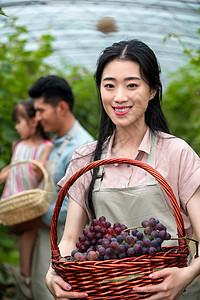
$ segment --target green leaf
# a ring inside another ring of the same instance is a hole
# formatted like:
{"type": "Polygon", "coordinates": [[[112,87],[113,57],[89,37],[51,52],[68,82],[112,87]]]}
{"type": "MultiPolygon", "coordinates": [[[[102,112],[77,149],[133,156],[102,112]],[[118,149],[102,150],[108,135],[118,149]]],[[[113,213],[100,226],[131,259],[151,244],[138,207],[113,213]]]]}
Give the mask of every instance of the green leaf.
{"type": "Polygon", "coordinates": [[[3,11],[1,7],[0,8],[0,14],[4,16],[8,17],[3,11]]]}

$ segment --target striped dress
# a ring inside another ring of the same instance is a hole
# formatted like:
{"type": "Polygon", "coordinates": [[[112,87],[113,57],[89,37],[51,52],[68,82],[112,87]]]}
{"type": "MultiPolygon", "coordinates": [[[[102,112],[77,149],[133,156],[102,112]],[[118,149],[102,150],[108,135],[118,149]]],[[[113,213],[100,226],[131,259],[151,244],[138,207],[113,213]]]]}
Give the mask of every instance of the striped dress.
{"type": "MultiPolygon", "coordinates": [[[[23,191],[31,189],[36,188],[38,184],[35,176],[32,169],[32,164],[20,164],[9,169],[9,175],[4,188],[1,199],[5,198],[23,191]]],[[[39,159],[44,147],[44,143],[37,147],[25,145],[20,143],[19,143],[15,146],[12,157],[11,162],[28,160],[30,159],[35,160],[39,160],[39,159]]]]}

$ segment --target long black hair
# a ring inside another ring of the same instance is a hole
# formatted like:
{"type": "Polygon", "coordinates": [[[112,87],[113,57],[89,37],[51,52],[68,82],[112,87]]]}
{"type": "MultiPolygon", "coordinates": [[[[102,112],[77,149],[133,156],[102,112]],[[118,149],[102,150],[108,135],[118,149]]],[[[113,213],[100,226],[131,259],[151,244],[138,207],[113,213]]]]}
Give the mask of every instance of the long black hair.
{"type": "MultiPolygon", "coordinates": [[[[144,43],[138,40],[134,39],[127,41],[122,41],[114,44],[103,51],[97,63],[97,68],[93,78],[95,78],[98,91],[98,96],[101,102],[101,119],[96,148],[94,152],[94,161],[99,160],[101,157],[102,150],[106,142],[112,134],[115,128],[115,124],[111,120],[105,111],[101,99],[100,88],[103,70],[108,63],[114,60],[123,60],[135,62],[139,65],[142,78],[147,83],[150,88],[157,91],[153,99],[149,101],[147,109],[145,113],[145,121],[147,125],[154,134],[158,131],[169,133],[169,129],[164,115],[161,108],[162,92],[162,85],[160,79],[160,73],[161,73],[158,61],[153,51],[144,43]]],[[[93,218],[95,218],[95,214],[92,199],[92,192],[98,171],[98,167],[93,170],[92,178],[89,190],[88,203],[88,207],[93,218]]]]}
{"type": "MultiPolygon", "coordinates": [[[[15,122],[17,122],[20,116],[27,120],[28,122],[31,118],[35,117],[36,113],[34,106],[34,101],[32,98],[28,98],[28,99],[22,101],[16,104],[14,108],[12,113],[12,117],[15,122]]],[[[45,139],[49,139],[49,137],[48,133],[45,133],[39,121],[36,130],[36,132],[40,133],[43,138],[45,139]]]]}

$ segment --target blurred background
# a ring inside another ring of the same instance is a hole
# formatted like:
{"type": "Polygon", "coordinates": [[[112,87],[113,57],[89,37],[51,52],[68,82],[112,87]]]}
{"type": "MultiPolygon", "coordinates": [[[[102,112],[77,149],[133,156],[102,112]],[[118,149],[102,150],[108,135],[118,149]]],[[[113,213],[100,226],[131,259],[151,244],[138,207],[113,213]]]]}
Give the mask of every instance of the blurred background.
{"type": "MultiPolygon", "coordinates": [[[[6,0],[0,2],[0,129],[0,169],[10,162],[12,142],[18,138],[14,129],[11,113],[16,103],[28,97],[28,88],[38,77],[53,74],[64,77],[71,85],[76,98],[75,113],[76,117],[87,130],[96,138],[98,130],[99,117],[96,92],[93,77],[98,57],[102,50],[114,42],[126,39],[137,38],[148,44],[155,52],[161,65],[163,86],[163,109],[167,117],[172,134],[179,136],[187,141],[198,154],[200,154],[200,136],[199,132],[200,124],[200,24],[200,1],[196,0],[161,0],[109,0],[105,1],[89,0],[62,0],[26,1],[6,0]]],[[[16,265],[19,259],[17,247],[14,239],[5,227],[0,226],[0,299],[12,299],[13,295],[9,288],[14,284],[6,267],[10,264],[16,265]]]]}

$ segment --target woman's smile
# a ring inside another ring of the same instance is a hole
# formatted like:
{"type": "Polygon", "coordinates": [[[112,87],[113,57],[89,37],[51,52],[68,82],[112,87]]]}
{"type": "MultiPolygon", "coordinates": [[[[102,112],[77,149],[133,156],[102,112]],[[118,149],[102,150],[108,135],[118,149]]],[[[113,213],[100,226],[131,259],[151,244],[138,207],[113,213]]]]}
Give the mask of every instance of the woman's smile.
{"type": "Polygon", "coordinates": [[[114,106],[116,107],[113,106],[113,107],[114,110],[116,115],[125,115],[126,114],[131,110],[132,106],[120,106],[122,107],[118,106],[114,106]]]}

